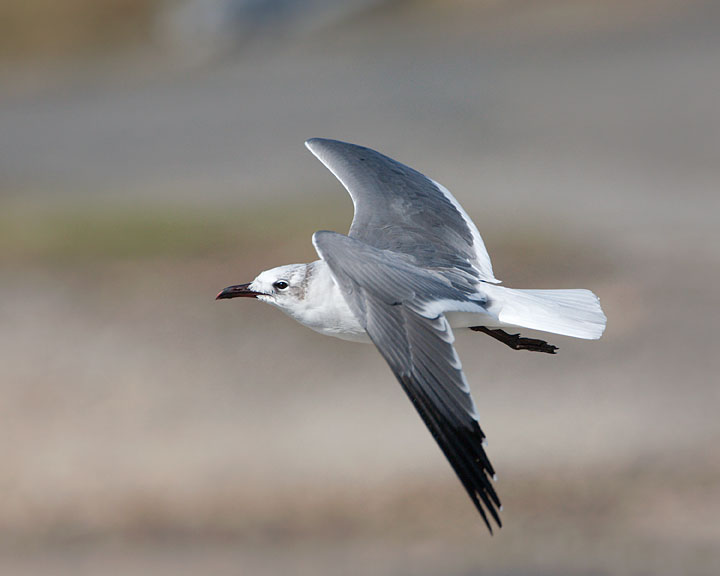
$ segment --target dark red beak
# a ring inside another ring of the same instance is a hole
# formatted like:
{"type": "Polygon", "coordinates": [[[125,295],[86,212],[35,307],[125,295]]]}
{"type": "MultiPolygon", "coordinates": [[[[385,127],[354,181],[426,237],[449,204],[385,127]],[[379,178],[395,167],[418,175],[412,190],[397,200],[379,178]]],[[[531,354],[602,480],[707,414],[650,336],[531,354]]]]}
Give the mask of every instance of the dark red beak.
{"type": "Polygon", "coordinates": [[[254,291],[249,289],[249,284],[243,284],[239,285],[230,286],[221,291],[216,297],[216,300],[223,299],[228,299],[240,297],[257,297],[260,293],[254,291]]]}

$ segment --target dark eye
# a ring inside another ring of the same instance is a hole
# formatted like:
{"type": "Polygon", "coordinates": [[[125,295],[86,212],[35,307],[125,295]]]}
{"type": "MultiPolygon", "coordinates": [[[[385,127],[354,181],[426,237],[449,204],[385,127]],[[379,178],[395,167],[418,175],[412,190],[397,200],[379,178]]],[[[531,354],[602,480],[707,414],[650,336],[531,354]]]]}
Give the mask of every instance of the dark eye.
{"type": "Polygon", "coordinates": [[[274,288],[278,290],[285,290],[289,286],[288,282],[283,280],[278,280],[280,281],[276,281],[273,285],[274,288]]]}

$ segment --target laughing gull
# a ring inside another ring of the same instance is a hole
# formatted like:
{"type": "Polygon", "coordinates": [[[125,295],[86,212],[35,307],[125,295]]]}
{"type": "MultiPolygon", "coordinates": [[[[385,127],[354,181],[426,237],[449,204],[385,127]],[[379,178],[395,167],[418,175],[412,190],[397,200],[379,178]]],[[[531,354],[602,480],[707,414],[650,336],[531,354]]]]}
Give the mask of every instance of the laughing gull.
{"type": "Polygon", "coordinates": [[[218,294],[217,299],[252,297],[273,305],[304,325],[320,333],[352,341],[372,342],[383,356],[447,458],[491,533],[488,513],[500,527],[501,504],[492,482],[497,477],[485,451],[485,435],[478,424],[478,415],[454,345],[453,329],[468,329],[483,332],[517,350],[528,350],[554,354],[557,348],[544,341],[506,332],[504,328],[526,328],[585,339],[598,339],[607,323],[596,296],[588,290],[518,290],[498,286],[486,248],[474,223],[447,189],[415,170],[369,148],[333,140],[316,138],[306,141],[306,146],[339,180],[352,197],[355,213],[348,235],[319,230],[311,237],[320,259],[312,263],[285,265],[265,271],[248,284],[229,286],[218,294]]]}

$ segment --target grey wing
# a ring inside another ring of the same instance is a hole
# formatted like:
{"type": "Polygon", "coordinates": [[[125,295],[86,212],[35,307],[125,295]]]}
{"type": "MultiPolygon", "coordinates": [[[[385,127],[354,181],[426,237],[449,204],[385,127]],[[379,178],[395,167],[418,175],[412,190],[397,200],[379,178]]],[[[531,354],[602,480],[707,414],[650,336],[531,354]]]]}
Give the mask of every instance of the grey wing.
{"type": "Polygon", "coordinates": [[[410,255],[419,266],[463,273],[472,281],[499,282],[494,277],[490,260],[483,241],[474,224],[451,193],[441,185],[409,167],[369,148],[333,140],[314,138],[305,142],[308,148],[340,181],[350,194],[354,204],[355,212],[349,235],[370,245],[410,255]]]}
{"type": "Polygon", "coordinates": [[[476,409],[458,357],[453,346],[453,333],[444,315],[428,313],[428,294],[461,301],[466,297],[443,277],[415,267],[391,252],[379,250],[346,236],[331,232],[317,232],[313,237],[313,242],[320,256],[328,265],[346,300],[354,314],[389,365],[450,463],[490,531],[492,530],[487,513],[501,526],[499,515],[500,501],[492,484],[494,471],[484,449],[484,435],[478,423],[476,409]]]}

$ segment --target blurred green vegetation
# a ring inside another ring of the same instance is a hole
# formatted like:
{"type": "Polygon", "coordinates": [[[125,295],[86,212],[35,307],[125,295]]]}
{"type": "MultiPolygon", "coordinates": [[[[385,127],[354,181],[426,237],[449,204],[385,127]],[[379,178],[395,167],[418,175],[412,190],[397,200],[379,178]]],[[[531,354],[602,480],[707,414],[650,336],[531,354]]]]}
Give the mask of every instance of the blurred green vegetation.
{"type": "MultiPolygon", "coordinates": [[[[347,232],[352,216],[352,208],[348,198],[335,192],[321,195],[312,201],[280,201],[242,206],[218,207],[155,204],[136,206],[85,203],[77,206],[30,204],[7,202],[0,206],[0,264],[51,266],[55,264],[86,264],[125,260],[148,261],[166,259],[188,259],[221,255],[237,258],[262,258],[272,251],[290,252],[286,257],[302,261],[317,258],[309,238],[318,228],[347,232]]],[[[577,240],[567,228],[548,222],[516,222],[512,225],[497,226],[490,222],[481,222],[480,228],[493,261],[496,275],[511,285],[540,282],[541,287],[552,287],[566,279],[575,278],[579,272],[598,277],[608,273],[614,264],[606,256],[577,240]]]]}
{"type": "Polygon", "coordinates": [[[339,201],[293,204],[287,202],[246,207],[208,208],[157,205],[133,207],[125,206],[87,205],[80,207],[28,205],[4,205],[0,211],[0,263],[27,263],[77,262],[112,259],[141,259],[203,256],[231,251],[237,253],[240,245],[261,245],[268,249],[302,240],[309,245],[309,235],[318,228],[318,224],[343,230],[349,225],[350,215],[339,201]]]}

